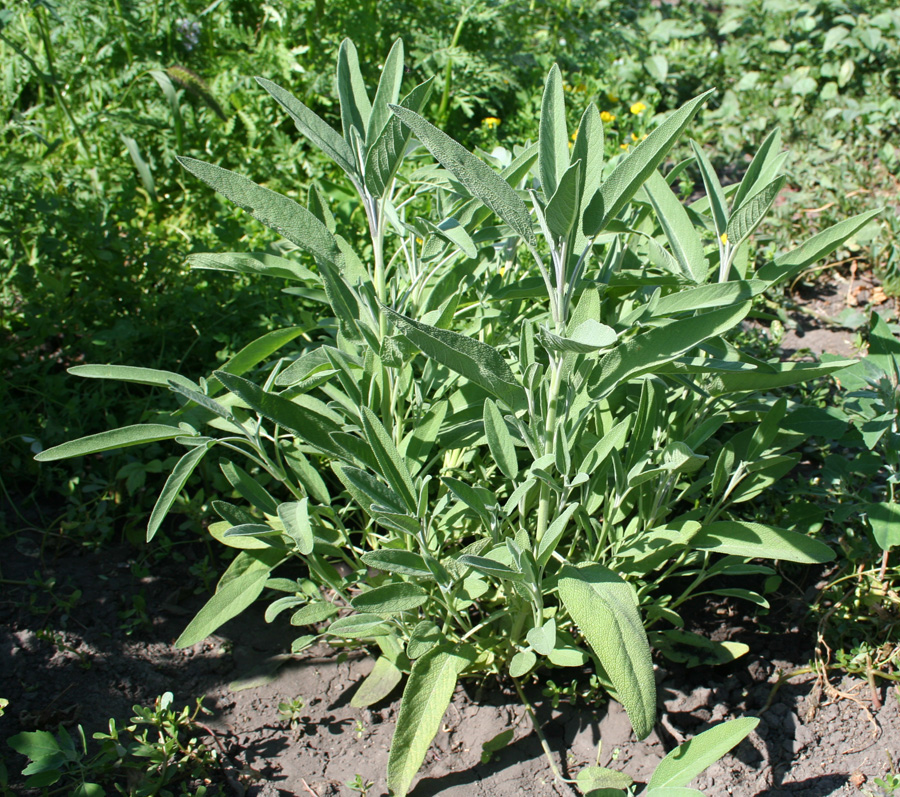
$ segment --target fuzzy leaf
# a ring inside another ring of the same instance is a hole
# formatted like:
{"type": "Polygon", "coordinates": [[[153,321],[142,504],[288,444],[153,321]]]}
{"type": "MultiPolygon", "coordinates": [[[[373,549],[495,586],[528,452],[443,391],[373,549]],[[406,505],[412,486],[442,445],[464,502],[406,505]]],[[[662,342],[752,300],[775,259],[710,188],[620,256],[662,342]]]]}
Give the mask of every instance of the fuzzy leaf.
{"type": "Polygon", "coordinates": [[[413,779],[423,762],[428,749],[440,726],[441,720],[450,703],[459,674],[476,659],[475,649],[468,645],[453,647],[441,645],[426,653],[414,663],[403,696],[390,750],[387,775],[387,786],[396,797],[406,797],[413,779]]]}
{"type": "Polygon", "coordinates": [[[437,160],[461,182],[473,195],[477,197],[512,228],[532,248],[536,246],[531,217],[525,205],[510,185],[498,174],[454,140],[412,111],[392,104],[391,109],[413,132],[437,160]]]}
{"type": "Polygon", "coordinates": [[[692,535],[689,542],[691,548],[751,558],[760,558],[807,563],[824,563],[834,559],[834,552],[825,544],[804,534],[758,523],[734,521],[718,521],[703,525],[699,532],[692,535]]]}
{"type": "Polygon", "coordinates": [[[753,731],[759,722],[758,718],[747,717],[728,721],[712,727],[671,751],[657,766],[648,784],[648,794],[658,788],[685,787],[694,778],[718,760],[753,731]]]}
{"type": "Polygon", "coordinates": [[[403,316],[385,305],[381,305],[382,309],[402,334],[406,337],[426,355],[477,384],[501,400],[514,411],[525,407],[526,402],[524,391],[515,378],[509,366],[497,350],[478,340],[451,331],[429,326],[403,316]]]}
{"type": "Polygon", "coordinates": [[[137,424],[83,437],[51,448],[37,454],[34,459],[39,462],[53,461],[61,459],[86,455],[125,447],[175,438],[184,435],[183,430],[173,426],[158,424],[137,424]]]}
{"type": "MultiPolygon", "coordinates": [[[[539,168],[542,190],[547,201],[557,192],[557,188],[569,166],[568,136],[566,124],[563,86],[560,68],[554,63],[546,80],[542,100],[539,128],[539,168]]],[[[581,198],[576,196],[575,201],[581,198]]]]}
{"type": "Polygon", "coordinates": [[[357,708],[365,708],[378,703],[388,697],[402,679],[403,673],[387,656],[379,656],[372,670],[366,677],[350,701],[350,706],[357,708]]]}
{"type": "Polygon", "coordinates": [[[183,455],[173,469],[168,478],[153,508],[148,524],[146,538],[147,542],[151,541],[192,473],[210,448],[210,444],[206,444],[194,448],[183,455]]]}
{"type": "Polygon", "coordinates": [[[428,594],[425,590],[415,584],[407,583],[392,583],[363,592],[351,599],[351,606],[360,611],[381,614],[391,614],[413,610],[428,601],[428,594]]]}
{"type": "Polygon", "coordinates": [[[702,104],[713,91],[710,90],[690,101],[673,113],[629,154],[615,169],[590,202],[584,214],[584,233],[591,237],[605,229],[631,199],[651,174],[655,171],[702,104]]]}
{"type": "Polygon", "coordinates": [[[613,683],[618,699],[625,708],[637,736],[642,739],[649,735],[656,721],[656,688],[649,646],[640,616],[635,589],[610,570],[597,563],[577,568],[566,564],[560,572],[558,592],[565,608],[579,628],[613,683]]]}
{"type": "Polygon", "coordinates": [[[515,479],[518,472],[518,463],[512,436],[509,431],[503,418],[495,403],[489,399],[485,401],[483,419],[485,431],[490,451],[502,473],[510,479],[515,479]]]}
{"type": "Polygon", "coordinates": [[[206,638],[229,620],[235,617],[255,602],[263,590],[271,568],[250,570],[232,579],[218,590],[202,608],[175,642],[175,648],[188,647],[206,638]]]}

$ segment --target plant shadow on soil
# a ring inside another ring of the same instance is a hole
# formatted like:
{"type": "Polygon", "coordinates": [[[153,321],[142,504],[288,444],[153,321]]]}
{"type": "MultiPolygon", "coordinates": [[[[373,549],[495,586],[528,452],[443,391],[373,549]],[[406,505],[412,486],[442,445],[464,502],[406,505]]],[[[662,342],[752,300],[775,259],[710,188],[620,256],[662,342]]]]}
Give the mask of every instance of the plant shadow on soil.
{"type": "MultiPolygon", "coordinates": [[[[386,794],[384,775],[399,700],[360,710],[349,705],[354,689],[373,666],[365,651],[336,652],[320,644],[296,659],[284,655],[296,630],[283,623],[264,624],[259,606],[225,625],[217,635],[182,651],[171,645],[205,598],[191,591],[192,577],[177,566],[164,574],[136,580],[131,571],[132,548],[122,547],[96,554],[74,548],[42,563],[33,550],[7,539],[2,576],[11,581],[27,581],[36,571],[58,577],[62,597],[79,588],[83,594],[68,612],[35,613],[45,598],[28,585],[7,587],[0,609],[0,669],[9,706],[0,723],[0,740],[21,731],[83,725],[88,735],[105,730],[110,717],[127,720],[135,703],[149,704],[164,691],[173,691],[178,707],[200,697],[213,714],[206,721],[223,752],[223,769],[210,794],[268,797],[351,795],[347,784],[357,775],[371,783],[370,796],[386,794]],[[126,629],[119,615],[138,591],[143,591],[152,623],[126,629]],[[279,712],[279,702],[303,699],[294,728],[279,712]],[[258,685],[234,691],[228,685],[236,680],[258,685]]],[[[730,716],[762,716],[758,729],[729,756],[702,775],[692,784],[711,793],[743,797],[822,796],[857,793],[850,783],[884,774],[888,751],[900,749],[900,699],[882,688],[880,710],[852,679],[833,685],[859,702],[820,691],[814,675],[793,677],[772,694],[779,674],[809,663],[814,639],[797,623],[804,600],[775,598],[767,634],[739,604],[697,604],[691,611],[695,628],[719,640],[746,641],[752,652],[726,666],[690,668],[659,662],[660,724],[647,740],[635,740],[622,707],[612,701],[552,705],[536,683],[529,690],[546,738],[565,777],[574,777],[581,767],[598,761],[646,782],[658,760],[681,741],[730,716]],[[866,713],[867,708],[881,729],[877,741],[866,713]]],[[[574,794],[569,786],[555,782],[530,722],[509,687],[467,680],[457,690],[411,795],[448,797],[574,794]],[[513,742],[482,764],[482,744],[508,728],[514,728],[513,742]]],[[[27,795],[18,774],[24,760],[4,746],[14,790],[27,795]]],[[[558,683],[569,683],[569,671],[554,671],[558,683]]],[[[575,673],[585,683],[587,672],[575,673]]]]}

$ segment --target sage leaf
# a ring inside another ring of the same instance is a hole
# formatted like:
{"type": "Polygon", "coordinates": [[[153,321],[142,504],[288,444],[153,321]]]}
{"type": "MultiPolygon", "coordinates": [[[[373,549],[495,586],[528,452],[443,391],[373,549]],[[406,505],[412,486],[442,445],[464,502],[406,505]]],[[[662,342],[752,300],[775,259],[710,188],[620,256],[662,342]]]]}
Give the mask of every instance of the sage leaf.
{"type": "Polygon", "coordinates": [[[187,256],[186,263],[193,269],[216,270],[239,274],[266,276],[303,282],[318,282],[318,276],[311,270],[286,258],[262,252],[250,252],[246,253],[200,253],[187,256]]]}
{"type": "Polygon", "coordinates": [[[169,475],[152,511],[148,522],[146,538],[147,543],[152,540],[190,476],[213,444],[209,443],[192,449],[182,456],[169,475]]]}
{"type": "Polygon", "coordinates": [[[518,472],[518,462],[512,437],[501,414],[493,400],[489,399],[485,401],[483,419],[485,431],[490,451],[502,473],[509,479],[515,479],[518,472]]]}
{"type": "MultiPolygon", "coordinates": [[[[699,285],[707,280],[707,263],[701,238],[690,219],[687,212],[672,190],[667,181],[658,171],[654,170],[648,178],[643,187],[654,209],[657,218],[669,243],[670,249],[684,277],[699,285]]],[[[670,295],[678,298],[687,292],[681,291],[670,295]]]]}
{"type": "Polygon", "coordinates": [[[392,104],[391,109],[413,132],[437,160],[461,182],[471,194],[477,197],[504,221],[533,249],[537,244],[532,227],[531,217],[524,203],[505,179],[451,138],[414,112],[392,104]]]}
{"type": "Polygon", "coordinates": [[[329,627],[327,633],[344,638],[374,638],[388,635],[393,633],[392,628],[386,624],[383,618],[376,614],[362,613],[342,617],[332,623],[329,627]]]}
{"type": "Polygon", "coordinates": [[[355,183],[359,183],[359,172],[355,164],[355,159],[352,151],[341,135],[304,104],[287,91],[271,81],[261,77],[255,77],[257,83],[273,97],[291,116],[299,132],[307,138],[342,169],[355,183]]]}
{"type": "Polygon", "coordinates": [[[186,388],[198,391],[199,387],[196,383],[186,377],[170,371],[131,366],[113,365],[84,365],[69,367],[66,372],[84,378],[97,378],[164,387],[169,387],[169,382],[174,382],[186,388]]]}
{"type": "Polygon", "coordinates": [[[428,593],[422,588],[412,583],[394,583],[378,587],[359,594],[351,599],[351,604],[356,610],[380,614],[392,614],[416,609],[428,600],[428,593]]]}
{"type": "Polygon", "coordinates": [[[753,731],[759,722],[758,718],[748,717],[731,720],[712,727],[671,751],[667,755],[657,766],[648,783],[648,794],[659,788],[683,787],[724,755],[753,731]]]}
{"type": "Polygon", "coordinates": [[[388,697],[402,679],[403,673],[387,656],[378,657],[372,670],[363,681],[350,701],[350,705],[355,708],[365,708],[376,704],[388,697]]]}
{"type": "Polygon", "coordinates": [[[618,699],[624,706],[636,734],[641,739],[650,734],[656,721],[656,688],[649,646],[638,609],[637,597],[634,588],[609,569],[597,563],[579,567],[564,566],[560,572],[558,589],[560,598],[569,614],[577,625],[612,681],[618,699]]]}
{"type": "Polygon", "coordinates": [[[430,650],[415,661],[405,688],[390,749],[387,774],[387,786],[396,797],[406,797],[413,779],[423,762],[428,749],[440,726],[441,720],[450,703],[459,674],[476,659],[476,651],[469,645],[456,646],[440,645],[430,650]]]}
{"type": "Polygon", "coordinates": [[[741,207],[733,213],[727,224],[726,231],[727,240],[730,245],[736,247],[751,235],[762,221],[768,212],[786,180],[786,176],[781,176],[771,182],[758,192],[747,199],[741,207]]]}
{"type": "MultiPolygon", "coordinates": [[[[569,169],[569,143],[566,124],[564,95],[561,73],[558,65],[553,64],[547,77],[543,94],[539,124],[539,168],[542,190],[546,200],[554,196],[565,172],[569,169]]],[[[573,196],[577,202],[577,194],[573,193],[573,196]]]]}
{"type": "Polygon", "coordinates": [[[310,522],[308,505],[309,499],[305,497],[299,501],[283,503],[277,507],[277,514],[283,525],[286,533],[294,542],[299,553],[306,556],[313,552],[314,540],[312,527],[310,522]]]}
{"type": "Polygon", "coordinates": [[[352,140],[351,129],[355,129],[360,137],[365,136],[372,109],[360,70],[356,47],[348,37],[341,42],[338,54],[337,69],[337,83],[344,137],[347,140],[352,140]]]}
{"type": "Polygon", "coordinates": [[[497,350],[480,341],[451,331],[429,326],[408,318],[382,304],[382,309],[402,334],[406,337],[426,355],[477,384],[501,400],[512,410],[524,409],[527,404],[524,391],[513,374],[509,366],[497,350]]]}
{"type": "Polygon", "coordinates": [[[233,579],[219,589],[201,609],[174,643],[176,648],[188,647],[201,641],[213,633],[226,622],[235,617],[255,602],[263,590],[272,568],[264,568],[247,571],[233,579]]]}
{"type": "Polygon", "coordinates": [[[834,552],[824,543],[798,532],[787,530],[764,524],[738,521],[718,521],[703,525],[699,531],[691,536],[690,543],[691,548],[751,558],[760,558],[807,563],[823,563],[834,559],[834,552]]]}
{"type": "Polygon", "coordinates": [[[397,102],[404,72],[404,48],[402,40],[398,39],[392,47],[383,65],[381,75],[372,105],[365,133],[365,147],[369,148],[382,133],[388,122],[392,117],[388,105],[397,102]]]}
{"type": "Polygon", "coordinates": [[[271,190],[258,185],[248,178],[226,169],[191,158],[178,156],[179,163],[214,189],[262,223],[315,257],[337,266],[342,263],[342,256],[334,238],[325,225],[304,207],[291,199],[271,190]]]}
{"type": "Polygon", "coordinates": [[[396,573],[402,575],[426,578],[432,578],[432,573],[428,568],[423,557],[417,553],[401,549],[384,548],[374,551],[369,551],[362,555],[362,561],[369,567],[386,572],[396,573]]]}
{"type": "Polygon", "coordinates": [[[402,497],[409,511],[415,514],[417,507],[416,490],[408,470],[391,438],[378,418],[372,410],[364,406],[361,413],[361,418],[366,437],[379,465],[382,474],[386,480],[396,493],[402,497]]]}
{"type": "Polygon", "coordinates": [[[710,90],[685,104],[671,115],[644,140],[637,145],[623,161],[618,164],[608,179],[604,181],[585,210],[583,226],[585,234],[590,237],[605,229],[631,199],[650,175],[655,171],[702,104],[714,90],[710,90]]]}
{"type": "Polygon", "coordinates": [[[50,448],[37,454],[34,459],[39,462],[45,462],[97,453],[130,446],[170,439],[183,435],[184,431],[177,427],[160,424],[137,424],[87,436],[50,448]]]}

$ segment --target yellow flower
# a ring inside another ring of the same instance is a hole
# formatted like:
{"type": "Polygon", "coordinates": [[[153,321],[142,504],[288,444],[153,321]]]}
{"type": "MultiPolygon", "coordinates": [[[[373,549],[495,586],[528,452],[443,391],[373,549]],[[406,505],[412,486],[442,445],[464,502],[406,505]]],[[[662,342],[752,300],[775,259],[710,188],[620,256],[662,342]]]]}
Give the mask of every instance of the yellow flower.
{"type": "Polygon", "coordinates": [[[577,140],[578,132],[578,130],[576,130],[571,136],[571,141],[574,142],[577,140]]]}
{"type": "Polygon", "coordinates": [[[610,123],[615,120],[616,116],[608,111],[602,111],[600,114],[600,118],[603,123],[610,123]]]}
{"type": "Polygon", "coordinates": [[[488,117],[482,120],[482,124],[486,126],[489,129],[493,129],[500,125],[501,121],[499,118],[493,117],[488,117]]]}
{"type": "Polygon", "coordinates": [[[499,274],[501,278],[505,276],[505,273],[507,268],[504,264],[499,270],[499,274]]]}
{"type": "Polygon", "coordinates": [[[635,133],[631,133],[631,137],[632,141],[636,142],[640,139],[639,138],[635,133]]]}
{"type": "Polygon", "coordinates": [[[722,244],[727,244],[728,242],[728,237],[727,233],[723,233],[720,237],[722,244]]]}
{"type": "Polygon", "coordinates": [[[611,103],[615,103],[619,102],[619,98],[613,92],[609,92],[606,94],[607,100],[611,103]]]}
{"type": "Polygon", "coordinates": [[[630,144],[626,142],[627,143],[622,143],[620,146],[620,148],[624,150],[628,150],[630,144]]]}
{"type": "Polygon", "coordinates": [[[644,103],[639,101],[635,103],[630,106],[630,112],[634,115],[639,115],[648,108],[644,103]]]}

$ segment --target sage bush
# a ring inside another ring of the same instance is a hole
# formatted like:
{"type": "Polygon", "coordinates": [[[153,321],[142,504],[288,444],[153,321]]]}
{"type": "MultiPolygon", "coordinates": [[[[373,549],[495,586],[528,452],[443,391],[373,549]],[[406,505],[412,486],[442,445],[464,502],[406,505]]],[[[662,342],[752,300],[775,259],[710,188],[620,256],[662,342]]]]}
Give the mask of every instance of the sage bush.
{"type": "MultiPolygon", "coordinates": [[[[735,643],[714,643],[686,630],[681,608],[688,598],[714,593],[767,605],[760,591],[721,587],[725,577],[773,573],[760,559],[821,564],[833,555],[819,540],[754,519],[747,504],[791,469],[818,413],[780,398],[778,389],[833,372],[849,364],[761,361],[735,347],[727,336],[747,318],[754,297],[832,252],[872,218],[875,211],[842,222],[767,262],[753,262],[751,240],[784,183],[780,133],[768,135],[739,183],[723,187],[700,146],[678,164],[666,159],[711,91],[687,102],[629,151],[608,152],[598,108],[589,104],[570,136],[560,70],[552,67],[543,90],[538,143],[478,158],[425,119],[432,80],[404,89],[404,46],[398,40],[385,61],[374,97],[363,83],[355,46],[347,39],[337,57],[341,133],[276,83],[257,78],[306,139],[340,167],[356,194],[369,231],[366,246],[353,249],[317,185],[304,205],[213,164],[181,157],[182,166],[290,242],[272,251],[192,255],[192,267],[288,280],[290,292],[321,307],[316,323],[269,332],[203,379],[121,364],[70,368],[75,375],[151,384],[174,391],[183,403],[174,415],[63,444],[36,457],[43,461],[168,439],[185,448],[149,518],[149,542],[200,462],[215,449],[232,493],[212,504],[219,518],[208,533],[237,553],[212,596],[176,642],[192,646],[265,595],[267,620],[302,629],[291,645],[297,655],[318,639],[372,649],[376,665],[352,699],[357,707],[381,701],[406,677],[387,774],[393,794],[407,795],[460,677],[490,674],[510,680],[530,710],[521,682],[539,671],[593,665],[600,683],[625,707],[638,738],[649,734],[658,718],[651,646],[674,658],[727,662],[747,649],[735,643]],[[700,172],[707,195],[686,205],[673,188],[688,169],[700,172]]],[[[742,718],[714,727],[663,760],[643,794],[661,796],[686,783],[751,731],[757,720],[742,718]]],[[[628,775],[589,766],[575,781],[582,791],[629,788],[628,775]]]]}

